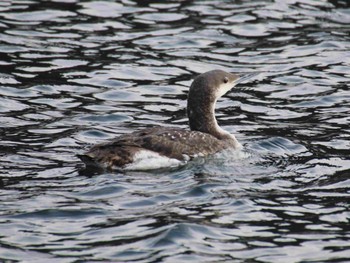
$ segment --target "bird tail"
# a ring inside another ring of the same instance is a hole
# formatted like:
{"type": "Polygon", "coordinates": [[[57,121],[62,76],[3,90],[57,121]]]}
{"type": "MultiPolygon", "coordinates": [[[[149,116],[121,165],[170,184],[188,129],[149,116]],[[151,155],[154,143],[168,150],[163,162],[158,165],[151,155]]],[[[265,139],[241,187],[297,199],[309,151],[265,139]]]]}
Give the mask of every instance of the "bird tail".
{"type": "Polygon", "coordinates": [[[77,154],[77,156],[83,163],[84,161],[85,166],[87,167],[102,168],[102,167],[98,162],[97,163],[95,159],[88,155],[84,154],[77,154]]]}

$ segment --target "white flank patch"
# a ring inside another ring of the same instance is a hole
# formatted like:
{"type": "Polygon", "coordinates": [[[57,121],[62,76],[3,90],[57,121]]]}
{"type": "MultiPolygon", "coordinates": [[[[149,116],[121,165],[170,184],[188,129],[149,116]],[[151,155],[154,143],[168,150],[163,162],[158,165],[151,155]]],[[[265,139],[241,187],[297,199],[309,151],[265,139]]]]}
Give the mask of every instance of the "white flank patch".
{"type": "Polygon", "coordinates": [[[134,157],[134,161],[123,168],[126,170],[149,170],[162,168],[169,167],[174,167],[183,164],[187,163],[176,159],[166,157],[159,154],[155,152],[146,150],[142,150],[138,152],[137,152],[134,157]]]}
{"type": "MultiPolygon", "coordinates": [[[[147,150],[141,150],[135,154],[133,162],[125,166],[122,170],[127,170],[142,171],[158,169],[163,168],[168,168],[175,167],[186,164],[190,160],[189,156],[184,156],[186,161],[182,161],[175,159],[166,157],[159,154],[155,152],[147,150]]],[[[250,153],[243,151],[240,149],[226,149],[215,154],[208,156],[207,157],[205,162],[211,163],[215,163],[218,165],[227,165],[238,160],[246,159],[250,157],[250,153]]],[[[206,157],[200,154],[199,154],[196,156],[194,156],[195,159],[201,157],[206,157]]],[[[120,169],[119,167],[116,169],[120,169]]]]}

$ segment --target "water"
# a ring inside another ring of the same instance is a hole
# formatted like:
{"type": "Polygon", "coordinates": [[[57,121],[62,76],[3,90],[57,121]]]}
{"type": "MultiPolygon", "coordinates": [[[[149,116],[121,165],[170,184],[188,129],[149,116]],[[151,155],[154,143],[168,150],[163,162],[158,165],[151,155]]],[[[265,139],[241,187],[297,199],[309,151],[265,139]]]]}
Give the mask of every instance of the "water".
{"type": "Polygon", "coordinates": [[[348,1],[287,0],[261,1],[94,1],[62,0],[43,1],[29,0],[6,0],[0,2],[0,168],[0,261],[18,262],[95,262],[99,261],[136,262],[350,262],[350,194],[350,94],[349,89],[350,55],[350,6],[348,1]],[[96,173],[82,170],[82,164],[76,156],[94,144],[134,130],[157,125],[172,127],[187,127],[185,106],[188,87],[196,74],[217,68],[237,72],[262,72],[259,76],[240,86],[217,104],[217,116],[221,125],[236,136],[245,147],[247,153],[242,156],[224,156],[209,160],[200,159],[183,167],[146,172],[132,172],[96,173]]]}

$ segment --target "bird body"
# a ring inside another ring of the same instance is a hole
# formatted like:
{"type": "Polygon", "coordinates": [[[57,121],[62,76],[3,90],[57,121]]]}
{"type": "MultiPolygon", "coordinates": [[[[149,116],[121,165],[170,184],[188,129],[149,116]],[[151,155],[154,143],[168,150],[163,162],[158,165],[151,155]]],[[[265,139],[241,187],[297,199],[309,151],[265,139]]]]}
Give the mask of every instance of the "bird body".
{"type": "Polygon", "coordinates": [[[98,166],[109,169],[149,169],[177,165],[188,161],[199,156],[207,156],[229,148],[238,149],[242,147],[240,143],[236,140],[235,136],[229,133],[218,126],[215,116],[215,106],[217,99],[223,95],[243,79],[247,78],[246,76],[242,78],[238,75],[225,72],[221,70],[214,70],[202,74],[195,78],[190,88],[188,99],[187,112],[191,130],[176,128],[157,127],[149,128],[122,135],[108,142],[96,145],[79,157],[88,165],[98,166]]]}

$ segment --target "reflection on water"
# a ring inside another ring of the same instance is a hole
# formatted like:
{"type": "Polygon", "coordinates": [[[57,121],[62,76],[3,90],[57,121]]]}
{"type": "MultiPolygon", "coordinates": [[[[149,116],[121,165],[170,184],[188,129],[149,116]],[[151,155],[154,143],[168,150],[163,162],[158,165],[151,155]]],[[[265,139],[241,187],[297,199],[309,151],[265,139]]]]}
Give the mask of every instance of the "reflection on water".
{"type": "Polygon", "coordinates": [[[350,7],[348,1],[280,1],[136,1],[78,1],[74,0],[34,1],[7,0],[0,3],[0,147],[0,204],[0,260],[47,262],[100,261],[171,262],[243,261],[266,262],[345,262],[349,257],[350,139],[349,118],[350,26],[350,7]],[[252,81],[240,86],[217,104],[217,113],[220,124],[238,137],[245,146],[247,154],[242,159],[224,156],[210,160],[198,160],[180,168],[148,172],[104,173],[96,175],[92,172],[79,173],[82,165],[76,155],[91,145],[137,129],[158,125],[187,127],[185,106],[188,87],[195,75],[216,68],[239,72],[263,72],[252,81]]]}

